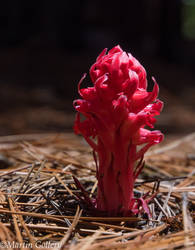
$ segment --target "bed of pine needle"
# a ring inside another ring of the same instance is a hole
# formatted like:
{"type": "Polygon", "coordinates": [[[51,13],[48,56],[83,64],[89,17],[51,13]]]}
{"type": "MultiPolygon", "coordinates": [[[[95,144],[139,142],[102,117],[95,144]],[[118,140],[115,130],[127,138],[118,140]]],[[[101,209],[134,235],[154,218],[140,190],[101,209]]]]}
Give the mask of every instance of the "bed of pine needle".
{"type": "MultiPolygon", "coordinates": [[[[195,167],[195,132],[186,136],[174,138],[167,138],[165,143],[154,148],[146,154],[144,171],[136,182],[134,190],[136,196],[142,195],[148,192],[152,193],[157,192],[156,197],[150,202],[151,220],[144,214],[134,217],[98,217],[91,213],[85,204],[81,203],[78,197],[83,195],[76,187],[72,177],[76,176],[91,197],[95,197],[97,190],[97,182],[95,176],[95,167],[91,150],[85,143],[81,137],[76,136],[71,133],[55,134],[31,134],[0,137],[0,231],[1,249],[4,249],[2,244],[7,242],[18,243],[26,249],[69,249],[73,250],[82,249],[88,250],[93,249],[178,249],[195,246],[195,167]]],[[[9,249],[17,249],[11,244],[9,249]]]]}

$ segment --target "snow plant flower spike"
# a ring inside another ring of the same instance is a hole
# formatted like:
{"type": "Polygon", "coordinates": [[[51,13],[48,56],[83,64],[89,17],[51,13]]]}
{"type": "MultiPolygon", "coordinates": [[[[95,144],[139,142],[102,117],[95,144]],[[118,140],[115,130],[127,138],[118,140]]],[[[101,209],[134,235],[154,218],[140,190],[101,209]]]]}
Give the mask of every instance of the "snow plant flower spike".
{"type": "Polygon", "coordinates": [[[109,51],[105,49],[101,52],[96,61],[90,68],[90,76],[93,86],[86,88],[81,88],[81,84],[86,75],[84,75],[78,85],[78,91],[82,99],[74,100],[74,107],[77,112],[74,128],[75,133],[82,135],[93,150],[97,170],[96,174],[98,182],[98,190],[95,202],[86,201],[94,205],[94,209],[104,212],[109,216],[125,216],[137,214],[141,212],[145,212],[149,215],[148,203],[150,199],[148,195],[138,198],[134,196],[133,190],[135,181],[144,166],[143,159],[145,153],[152,145],[160,143],[163,138],[163,134],[157,130],[151,131],[145,128],[145,126],[152,128],[156,120],[154,116],[159,115],[164,103],[157,99],[159,88],[153,77],[154,85],[152,92],[147,92],[147,83],[146,72],[143,66],[130,54],[123,51],[120,46],[116,46],[109,51]],[[81,120],[80,115],[81,114],[86,118],[81,120]]]}

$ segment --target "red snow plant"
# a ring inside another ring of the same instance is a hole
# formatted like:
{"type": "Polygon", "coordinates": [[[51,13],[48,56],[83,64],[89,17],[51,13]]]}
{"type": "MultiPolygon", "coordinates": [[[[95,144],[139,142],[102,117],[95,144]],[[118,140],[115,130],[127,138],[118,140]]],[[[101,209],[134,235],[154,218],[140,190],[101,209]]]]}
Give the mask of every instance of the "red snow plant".
{"type": "Polygon", "coordinates": [[[86,75],[84,75],[78,85],[78,91],[82,99],[74,100],[74,106],[77,112],[74,128],[75,132],[82,135],[93,150],[97,170],[96,174],[98,183],[97,199],[91,203],[97,211],[105,212],[109,216],[123,216],[134,215],[144,211],[149,215],[148,203],[150,199],[147,194],[140,197],[135,197],[133,192],[134,184],[144,165],[143,161],[144,153],[153,145],[162,141],[163,135],[159,130],[151,131],[144,128],[146,126],[152,128],[156,120],[154,116],[159,115],[164,103],[157,99],[159,88],[153,77],[154,85],[152,92],[147,92],[147,83],[146,72],[142,65],[130,54],[123,51],[120,46],[116,46],[107,53],[107,49],[104,49],[90,69],[90,76],[93,86],[86,88],[80,88],[81,83],[86,75]],[[81,120],[80,115],[81,114],[86,118],[81,120]]]}

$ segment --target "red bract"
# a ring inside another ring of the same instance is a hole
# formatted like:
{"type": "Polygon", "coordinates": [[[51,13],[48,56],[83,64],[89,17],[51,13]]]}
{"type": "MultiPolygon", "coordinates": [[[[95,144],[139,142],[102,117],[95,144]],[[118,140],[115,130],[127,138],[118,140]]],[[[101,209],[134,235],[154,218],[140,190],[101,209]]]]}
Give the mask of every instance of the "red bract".
{"type": "Polygon", "coordinates": [[[74,100],[74,107],[78,111],[74,127],[75,133],[82,134],[85,139],[92,148],[94,152],[97,170],[98,190],[95,206],[97,210],[105,212],[110,216],[137,214],[141,211],[149,212],[147,204],[149,199],[145,197],[139,198],[134,197],[133,189],[135,181],[144,166],[143,161],[144,153],[153,145],[162,141],[164,135],[159,131],[151,131],[144,128],[146,126],[152,128],[156,120],[154,116],[159,115],[164,103],[157,99],[159,87],[153,78],[154,86],[151,92],[147,92],[147,81],[145,69],[132,55],[125,52],[118,46],[116,46],[107,53],[105,48],[90,69],[90,77],[94,86],[82,89],[79,87],[85,76],[85,74],[78,85],[78,91],[82,99],[74,100]],[[85,120],[81,122],[80,113],[84,115],[85,120]]]}

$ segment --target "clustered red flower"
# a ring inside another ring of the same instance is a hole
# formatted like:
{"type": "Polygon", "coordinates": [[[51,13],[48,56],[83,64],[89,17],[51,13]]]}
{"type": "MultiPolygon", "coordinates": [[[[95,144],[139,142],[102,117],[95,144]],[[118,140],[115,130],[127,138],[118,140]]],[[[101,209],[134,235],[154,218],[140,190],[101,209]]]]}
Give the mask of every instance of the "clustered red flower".
{"type": "Polygon", "coordinates": [[[152,129],[156,120],[154,116],[159,115],[164,103],[157,99],[159,88],[153,77],[154,85],[152,92],[147,92],[147,83],[146,72],[142,65],[130,54],[123,51],[120,46],[116,46],[106,53],[108,49],[104,49],[90,69],[90,76],[93,86],[81,89],[80,86],[86,75],[83,76],[78,86],[78,91],[82,99],[74,100],[74,106],[77,112],[74,128],[75,133],[82,134],[85,139],[93,150],[97,169],[96,174],[98,182],[98,189],[94,207],[99,211],[105,212],[108,216],[115,216],[120,215],[124,216],[137,214],[143,211],[149,214],[149,210],[147,204],[150,199],[146,195],[139,198],[135,198],[133,190],[135,181],[142,169],[144,164],[143,161],[144,153],[153,145],[162,141],[163,135],[159,130],[151,131],[145,128],[146,125],[152,129]],[[84,116],[85,120],[81,121],[80,114],[84,116]]]}

